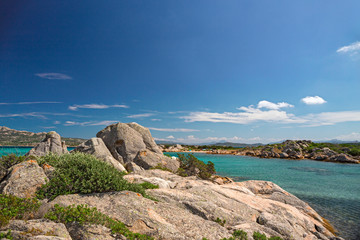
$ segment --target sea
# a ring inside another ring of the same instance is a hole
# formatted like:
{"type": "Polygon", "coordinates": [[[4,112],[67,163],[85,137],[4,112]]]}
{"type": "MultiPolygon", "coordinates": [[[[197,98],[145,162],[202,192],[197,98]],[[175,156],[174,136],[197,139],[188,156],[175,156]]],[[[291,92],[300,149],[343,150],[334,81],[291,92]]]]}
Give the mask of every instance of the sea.
{"type": "MultiPolygon", "coordinates": [[[[306,202],[323,217],[329,220],[337,230],[339,236],[347,240],[360,240],[360,164],[344,164],[307,160],[268,159],[244,156],[228,155],[213,155],[201,153],[192,153],[199,159],[206,163],[210,161],[214,163],[218,175],[231,177],[234,181],[259,180],[271,181],[277,184],[285,190],[293,194],[306,202]]],[[[178,153],[168,153],[174,157],[178,153]]]]}
{"type": "MultiPolygon", "coordinates": [[[[268,159],[244,156],[226,155],[215,155],[200,153],[192,153],[199,159],[206,163],[210,161],[214,163],[218,175],[230,177],[236,181],[257,180],[262,180],[271,181],[277,184],[285,190],[293,194],[306,202],[322,216],[330,221],[338,231],[338,236],[348,240],[360,240],[360,164],[344,164],[307,160],[268,159]]],[[[0,155],[7,155],[13,153],[17,155],[24,155],[32,148],[28,147],[0,147],[0,155]]],[[[173,156],[177,156],[177,153],[167,153],[173,156]]],[[[68,147],[69,151],[73,149],[68,147]]]]}

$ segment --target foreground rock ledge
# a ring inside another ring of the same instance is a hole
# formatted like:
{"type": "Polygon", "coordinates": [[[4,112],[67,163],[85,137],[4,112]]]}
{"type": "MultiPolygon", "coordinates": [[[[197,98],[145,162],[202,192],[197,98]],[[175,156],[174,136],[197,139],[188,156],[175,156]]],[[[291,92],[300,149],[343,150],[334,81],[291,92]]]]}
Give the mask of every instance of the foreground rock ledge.
{"type": "MultiPolygon", "coordinates": [[[[274,183],[263,181],[251,181],[221,185],[209,181],[197,180],[193,177],[183,178],[169,172],[158,170],[143,171],[143,179],[159,178],[169,183],[166,187],[159,189],[147,190],[148,194],[160,201],[156,202],[143,197],[139,194],[127,191],[81,195],[76,194],[61,196],[43,206],[40,212],[44,213],[55,204],[66,206],[74,204],[86,204],[108,215],[125,223],[132,231],[150,235],[158,239],[201,239],[205,237],[212,240],[218,240],[225,237],[230,237],[233,230],[240,229],[247,231],[250,240],[254,230],[264,233],[268,236],[279,236],[285,239],[336,239],[332,233],[324,227],[324,220],[309,205],[282,189],[274,183]],[[225,227],[213,221],[217,219],[226,220],[225,227]]],[[[140,178],[136,174],[128,174],[130,180],[132,175],[134,179],[140,178]]]]}

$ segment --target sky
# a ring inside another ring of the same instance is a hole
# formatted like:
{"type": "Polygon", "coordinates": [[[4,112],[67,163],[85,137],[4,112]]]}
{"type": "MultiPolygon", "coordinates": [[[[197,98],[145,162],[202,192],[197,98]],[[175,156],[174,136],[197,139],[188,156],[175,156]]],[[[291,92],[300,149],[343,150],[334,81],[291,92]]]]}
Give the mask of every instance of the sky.
{"type": "Polygon", "coordinates": [[[117,122],[136,122],[149,128],[155,139],[193,144],[225,141],[247,143],[267,143],[290,139],[328,140],[333,139],[348,141],[360,140],[360,1],[314,0],[294,1],[282,0],[270,1],[234,0],[132,1],[111,0],[101,1],[12,0],[0,2],[0,126],[35,132],[57,131],[63,137],[92,138],[99,131],[108,125],[117,122]]]}

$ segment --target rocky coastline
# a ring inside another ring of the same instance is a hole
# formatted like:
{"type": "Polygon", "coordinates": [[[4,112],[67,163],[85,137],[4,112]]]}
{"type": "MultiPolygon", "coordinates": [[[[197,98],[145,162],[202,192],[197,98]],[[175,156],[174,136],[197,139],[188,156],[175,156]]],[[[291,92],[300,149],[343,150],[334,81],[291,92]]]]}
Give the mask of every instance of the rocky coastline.
{"type": "Polygon", "coordinates": [[[190,150],[178,144],[173,146],[168,147],[162,146],[162,150],[165,152],[197,152],[211,154],[224,154],[244,156],[248,156],[264,158],[278,158],[295,160],[308,159],[318,161],[323,161],[339,163],[347,163],[360,164],[360,156],[353,156],[349,154],[349,148],[343,148],[341,152],[337,152],[327,147],[312,147],[313,142],[308,140],[287,140],[279,144],[275,144],[256,147],[235,149],[213,149],[215,150],[207,149],[202,150],[192,149],[190,150]]]}
{"type": "Polygon", "coordinates": [[[85,194],[62,194],[53,199],[41,199],[41,207],[25,219],[12,219],[6,224],[0,225],[0,234],[9,234],[15,239],[50,239],[54,240],[69,239],[195,239],[203,240],[240,239],[233,236],[234,230],[248,235],[247,239],[252,240],[255,232],[263,234],[265,238],[280,239],[335,240],[340,238],[335,236],[334,228],[306,203],[269,181],[256,181],[234,182],[229,178],[214,175],[208,179],[201,179],[196,173],[200,170],[195,167],[192,171],[195,175],[184,177],[178,175],[180,164],[178,159],[165,156],[155,143],[148,129],[134,123],[117,123],[107,127],[97,134],[97,138],[93,138],[81,144],[71,152],[67,152],[65,145],[58,134],[54,132],[48,133],[43,141],[29,152],[27,160],[0,171],[0,191],[3,197],[9,195],[21,198],[35,197],[39,188],[53,179],[57,169],[50,165],[37,160],[50,152],[59,155],[66,156],[80,152],[90,154],[120,172],[129,172],[122,178],[132,184],[148,183],[158,187],[146,189],[146,196],[132,191],[115,191],[93,192],[85,194]],[[47,218],[49,211],[58,207],[85,206],[94,207],[110,220],[120,222],[127,229],[124,234],[116,234],[109,225],[69,221],[63,223],[47,218]],[[127,237],[129,232],[133,233],[134,238],[127,237]]]}

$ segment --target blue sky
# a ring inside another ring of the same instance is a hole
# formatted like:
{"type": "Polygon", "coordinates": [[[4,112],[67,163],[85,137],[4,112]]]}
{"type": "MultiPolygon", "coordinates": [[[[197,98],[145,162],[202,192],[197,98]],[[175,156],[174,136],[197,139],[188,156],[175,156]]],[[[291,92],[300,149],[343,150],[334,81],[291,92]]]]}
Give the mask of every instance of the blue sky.
{"type": "Polygon", "coordinates": [[[55,130],[63,136],[90,138],[107,125],[114,122],[136,122],[150,128],[154,138],[191,143],[226,141],[251,143],[256,142],[270,142],[288,139],[326,140],[335,138],[343,140],[360,140],[360,24],[360,1],[267,1],[230,1],[114,1],[75,1],[35,1],[1,1],[0,6],[0,78],[2,90],[0,97],[0,125],[16,129],[38,132],[55,130]]]}

